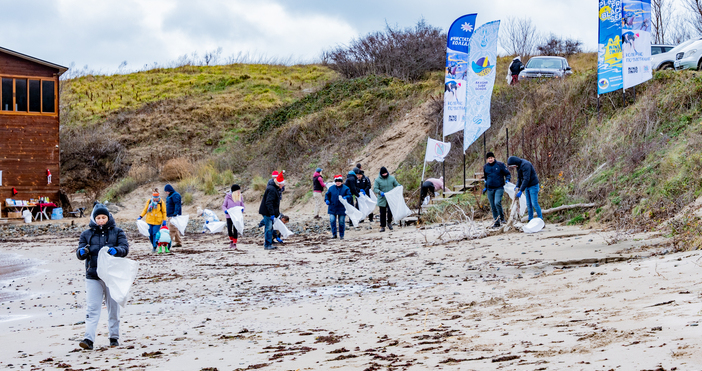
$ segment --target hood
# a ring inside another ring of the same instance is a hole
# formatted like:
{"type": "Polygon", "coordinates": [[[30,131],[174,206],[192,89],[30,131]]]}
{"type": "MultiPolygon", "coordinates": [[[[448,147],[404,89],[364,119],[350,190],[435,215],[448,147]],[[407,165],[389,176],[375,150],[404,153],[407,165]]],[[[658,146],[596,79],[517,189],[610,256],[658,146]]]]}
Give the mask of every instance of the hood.
{"type": "Polygon", "coordinates": [[[521,57],[519,56],[518,56],[514,58],[513,61],[521,61],[521,57]]]}
{"type": "Polygon", "coordinates": [[[313,175],[313,177],[316,177],[322,175],[320,173],[316,171],[313,175]]]}
{"type": "Polygon", "coordinates": [[[275,185],[273,186],[277,185],[275,183],[275,179],[271,178],[268,182],[267,185],[275,185]]]}
{"type": "Polygon", "coordinates": [[[356,177],[356,173],[352,170],[353,171],[349,171],[347,175],[347,178],[352,177],[356,177]]]}
{"type": "Polygon", "coordinates": [[[169,184],[167,184],[166,186],[165,184],[164,191],[166,192],[175,193],[175,191],[173,187],[169,184]]]}
{"type": "Polygon", "coordinates": [[[91,213],[90,221],[89,226],[91,229],[112,228],[116,226],[116,224],[112,214],[110,213],[108,217],[108,221],[105,225],[101,227],[96,224],[94,217],[94,209],[91,213]]]}
{"type": "Polygon", "coordinates": [[[232,196],[232,192],[231,191],[227,191],[225,195],[225,200],[233,200],[232,196]]]}
{"type": "Polygon", "coordinates": [[[519,158],[515,156],[510,156],[508,159],[507,164],[508,166],[512,166],[516,165],[518,168],[522,163],[522,159],[519,158]]]}
{"type": "Polygon", "coordinates": [[[383,166],[383,168],[382,166],[379,172],[379,175],[384,178],[387,178],[381,175],[384,173],[387,173],[389,177],[389,172],[386,167],[383,166]]]}

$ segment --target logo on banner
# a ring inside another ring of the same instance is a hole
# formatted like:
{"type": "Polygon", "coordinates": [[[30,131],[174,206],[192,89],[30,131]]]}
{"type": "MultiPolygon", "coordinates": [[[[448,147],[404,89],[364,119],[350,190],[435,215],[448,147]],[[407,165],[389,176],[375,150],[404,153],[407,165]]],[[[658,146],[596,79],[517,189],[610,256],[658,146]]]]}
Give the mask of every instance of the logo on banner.
{"type": "Polygon", "coordinates": [[[461,25],[461,30],[463,30],[465,32],[472,32],[473,30],[473,25],[467,22],[466,22],[461,25]]]}
{"type": "Polygon", "coordinates": [[[435,146],[435,155],[443,158],[445,155],[445,146],[443,142],[437,142],[435,146]]]}
{"type": "Polygon", "coordinates": [[[605,78],[603,78],[599,80],[598,84],[601,89],[606,89],[608,88],[610,84],[609,85],[609,80],[605,78]]]}
{"type": "Polygon", "coordinates": [[[475,73],[479,76],[485,76],[491,73],[494,67],[494,65],[490,65],[488,58],[489,57],[482,57],[476,61],[475,60],[472,64],[472,68],[475,73]]]}
{"type": "Polygon", "coordinates": [[[600,9],[599,17],[601,21],[606,21],[610,19],[612,15],[612,8],[608,6],[605,6],[600,9]]]}

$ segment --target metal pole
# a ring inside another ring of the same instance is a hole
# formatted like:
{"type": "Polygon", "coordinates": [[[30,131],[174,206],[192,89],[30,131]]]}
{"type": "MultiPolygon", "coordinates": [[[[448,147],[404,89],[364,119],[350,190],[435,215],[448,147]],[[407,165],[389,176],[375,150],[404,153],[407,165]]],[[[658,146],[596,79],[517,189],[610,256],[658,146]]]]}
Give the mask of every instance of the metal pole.
{"type": "Polygon", "coordinates": [[[633,99],[635,103],[636,100],[636,89],[634,85],[633,90],[633,99]]]}
{"type": "MultiPolygon", "coordinates": [[[[445,158],[443,162],[442,160],[442,177],[445,185],[446,180],[445,171],[445,158]]],[[[445,136],[442,136],[442,142],[445,142],[445,136]]],[[[442,192],[442,198],[444,195],[443,190],[442,188],[441,194],[442,192]]]]}
{"type": "Polygon", "coordinates": [[[466,160],[465,151],[463,154],[463,190],[464,194],[466,190],[466,173],[465,158],[466,160]]]}
{"type": "Polygon", "coordinates": [[[506,128],[506,148],[507,158],[509,158],[509,130],[510,129],[506,128]]]}
{"type": "Polygon", "coordinates": [[[523,158],[526,157],[525,146],[524,126],[522,129],[522,156],[523,158]]]}
{"type": "Polygon", "coordinates": [[[622,89],[622,101],[624,108],[626,105],[626,97],[625,93],[626,94],[624,89],[622,89]]]}
{"type": "Polygon", "coordinates": [[[483,142],[484,152],[484,156],[483,157],[485,162],[485,157],[487,153],[486,146],[486,133],[483,133],[483,142]]]}

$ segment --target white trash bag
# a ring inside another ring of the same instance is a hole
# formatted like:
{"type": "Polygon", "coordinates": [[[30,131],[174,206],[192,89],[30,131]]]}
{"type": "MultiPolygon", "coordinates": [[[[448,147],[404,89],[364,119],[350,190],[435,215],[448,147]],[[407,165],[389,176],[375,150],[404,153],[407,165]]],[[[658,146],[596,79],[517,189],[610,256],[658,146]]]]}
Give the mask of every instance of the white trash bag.
{"type": "Polygon", "coordinates": [[[281,234],[282,238],[286,238],[294,234],[292,231],[290,231],[280,219],[281,218],[275,218],[273,225],[273,229],[279,231],[281,234]]]}
{"type": "Polygon", "coordinates": [[[225,222],[211,222],[206,224],[207,228],[209,229],[212,234],[221,232],[225,228],[227,223],[225,222]]]}
{"type": "Polygon", "coordinates": [[[377,205],[377,202],[367,195],[361,194],[357,199],[359,206],[359,210],[363,216],[362,219],[371,214],[374,210],[377,205]]]}
{"type": "Polygon", "coordinates": [[[234,226],[239,234],[243,236],[244,228],[244,223],[243,210],[244,208],[240,206],[236,206],[226,210],[231,219],[234,226]]]}
{"type": "Polygon", "coordinates": [[[404,199],[403,194],[403,186],[399,186],[386,193],[385,191],[385,197],[392,213],[393,219],[394,222],[399,224],[401,220],[410,215],[411,211],[407,206],[404,199]]]}
{"type": "Polygon", "coordinates": [[[354,227],[357,227],[360,220],[364,218],[363,214],[357,209],[352,205],[347,202],[342,196],[339,196],[339,200],[343,205],[345,209],[346,215],[347,216],[348,216],[352,223],[354,227]]]}
{"type": "MultiPolygon", "coordinates": [[[[512,201],[514,201],[516,194],[515,190],[516,186],[514,183],[508,182],[507,182],[504,187],[505,192],[508,194],[512,201]]],[[[527,211],[527,204],[526,197],[523,193],[521,198],[520,196],[519,203],[519,215],[520,217],[525,215],[527,211]]]]}
{"type": "Polygon", "coordinates": [[[24,218],[24,222],[27,223],[31,223],[32,221],[32,216],[31,211],[27,210],[24,210],[22,213],[22,217],[24,218]]]}
{"type": "Polygon", "coordinates": [[[375,192],[371,191],[369,196],[373,202],[377,204],[377,202],[378,200],[376,195],[375,192]]]}
{"type": "Polygon", "coordinates": [[[541,218],[535,217],[537,218],[534,218],[528,223],[522,227],[523,232],[526,233],[536,233],[540,231],[544,228],[545,224],[543,220],[541,218]]]}
{"type": "Polygon", "coordinates": [[[185,236],[185,230],[186,230],[189,218],[189,215],[182,215],[171,218],[170,222],[179,230],[182,236],[185,236]]]}
{"type": "Polygon", "coordinates": [[[108,254],[109,247],[104,247],[99,251],[98,258],[98,262],[97,273],[100,279],[104,281],[109,290],[111,298],[117,302],[121,307],[125,307],[128,299],[129,291],[137,275],[138,267],[138,262],[122,257],[115,257],[108,254]]]}
{"type": "Polygon", "coordinates": [[[150,229],[149,224],[142,220],[137,220],[136,223],[139,233],[146,237],[150,237],[149,230],[150,229]]]}

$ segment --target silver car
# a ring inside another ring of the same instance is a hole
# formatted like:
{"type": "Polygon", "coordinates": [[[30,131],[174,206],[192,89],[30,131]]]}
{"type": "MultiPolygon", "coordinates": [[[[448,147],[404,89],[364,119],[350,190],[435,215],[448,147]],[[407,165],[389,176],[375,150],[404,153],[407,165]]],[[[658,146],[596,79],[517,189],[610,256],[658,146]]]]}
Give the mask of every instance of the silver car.
{"type": "Polygon", "coordinates": [[[676,47],[672,45],[651,45],[651,62],[652,70],[665,69],[674,69],[675,53],[669,53],[676,47]]]}
{"type": "Polygon", "coordinates": [[[686,69],[701,70],[702,68],[702,39],[698,39],[676,52],[674,65],[676,70],[682,70],[686,69]]]}
{"type": "Polygon", "coordinates": [[[538,56],[530,59],[527,63],[524,70],[520,72],[518,79],[521,81],[530,79],[551,78],[563,78],[573,73],[572,70],[565,58],[552,56],[538,56]]]}

